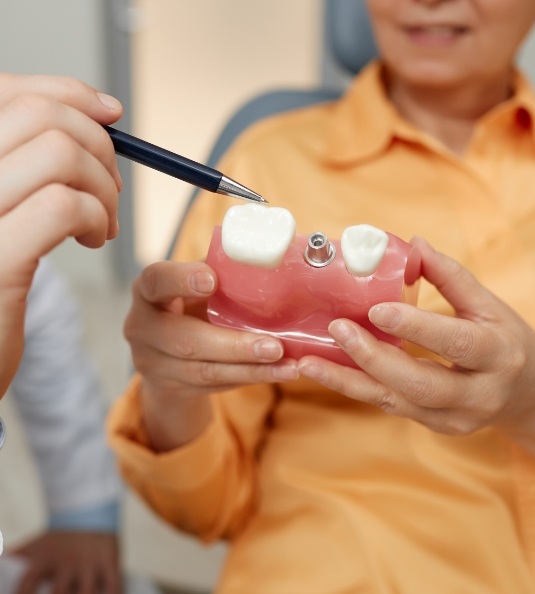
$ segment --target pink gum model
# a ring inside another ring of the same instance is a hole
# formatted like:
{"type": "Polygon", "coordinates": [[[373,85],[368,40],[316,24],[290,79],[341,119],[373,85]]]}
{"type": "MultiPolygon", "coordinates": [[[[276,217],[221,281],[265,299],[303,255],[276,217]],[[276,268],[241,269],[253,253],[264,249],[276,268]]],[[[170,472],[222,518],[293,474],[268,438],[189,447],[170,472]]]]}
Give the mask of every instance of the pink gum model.
{"type": "Polygon", "coordinates": [[[371,331],[377,338],[400,347],[402,341],[379,330],[368,321],[368,311],[373,305],[383,302],[403,302],[416,304],[421,265],[420,253],[416,248],[388,232],[388,242],[385,254],[378,268],[373,274],[363,277],[355,276],[346,269],[339,241],[330,241],[321,233],[295,236],[278,268],[270,269],[234,261],[224,253],[221,243],[221,227],[217,226],[214,230],[206,262],[217,272],[219,282],[217,291],[208,301],[208,315],[211,322],[218,325],[268,334],[279,338],[283,343],[286,357],[298,359],[305,355],[317,355],[338,363],[351,366],[356,365],[332,339],[327,329],[331,321],[338,318],[349,318],[371,331]],[[321,245],[325,249],[330,249],[330,262],[310,263],[305,256],[310,253],[310,246],[321,245]]]}

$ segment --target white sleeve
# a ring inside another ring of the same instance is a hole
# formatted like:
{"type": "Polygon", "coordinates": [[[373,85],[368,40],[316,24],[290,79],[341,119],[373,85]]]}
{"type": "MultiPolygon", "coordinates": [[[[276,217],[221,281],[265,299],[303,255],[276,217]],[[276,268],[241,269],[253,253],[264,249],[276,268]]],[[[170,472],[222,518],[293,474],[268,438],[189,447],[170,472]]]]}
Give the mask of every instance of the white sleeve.
{"type": "Polygon", "coordinates": [[[104,400],[101,386],[94,368],[85,348],[78,309],[63,279],[44,258],[39,265],[29,296],[25,326],[25,348],[20,366],[9,390],[19,411],[28,441],[36,459],[46,503],[50,514],[67,514],[117,501],[120,493],[120,483],[111,451],[106,444],[104,428],[104,400]]]}

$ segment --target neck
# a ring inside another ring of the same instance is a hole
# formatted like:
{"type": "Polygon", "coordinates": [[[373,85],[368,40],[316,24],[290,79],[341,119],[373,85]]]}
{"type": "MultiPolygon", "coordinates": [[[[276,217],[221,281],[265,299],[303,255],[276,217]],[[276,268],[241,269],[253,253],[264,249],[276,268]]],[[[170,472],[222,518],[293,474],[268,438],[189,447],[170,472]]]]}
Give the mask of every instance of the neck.
{"type": "Polygon", "coordinates": [[[404,118],[440,141],[451,150],[459,155],[464,153],[471,139],[477,119],[511,96],[511,75],[497,80],[493,80],[483,84],[461,85],[447,89],[408,85],[403,81],[392,77],[387,83],[388,92],[391,100],[404,118]]]}

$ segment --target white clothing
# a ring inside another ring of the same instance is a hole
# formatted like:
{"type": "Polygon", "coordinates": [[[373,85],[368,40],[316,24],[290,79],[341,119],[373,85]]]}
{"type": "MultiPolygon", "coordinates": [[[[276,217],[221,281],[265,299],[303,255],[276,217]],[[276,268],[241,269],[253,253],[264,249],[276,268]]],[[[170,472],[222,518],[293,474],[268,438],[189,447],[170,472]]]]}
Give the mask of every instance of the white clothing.
{"type": "Polygon", "coordinates": [[[64,280],[46,259],[41,259],[29,296],[25,325],[25,349],[20,366],[10,388],[10,395],[20,414],[26,436],[37,462],[46,505],[51,516],[73,518],[76,513],[117,503],[121,487],[113,456],[106,444],[104,430],[104,405],[102,389],[96,372],[85,349],[79,312],[64,280]]]}

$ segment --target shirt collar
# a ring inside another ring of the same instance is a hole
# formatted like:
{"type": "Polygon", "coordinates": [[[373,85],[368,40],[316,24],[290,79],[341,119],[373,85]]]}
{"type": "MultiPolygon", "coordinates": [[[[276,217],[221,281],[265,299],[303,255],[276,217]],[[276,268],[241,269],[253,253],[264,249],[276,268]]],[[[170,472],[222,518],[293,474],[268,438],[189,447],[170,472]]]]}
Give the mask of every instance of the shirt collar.
{"type": "Polygon", "coordinates": [[[532,138],[535,140],[535,126],[533,126],[535,115],[535,95],[531,86],[527,79],[519,71],[515,71],[514,75],[513,86],[514,91],[512,97],[495,108],[483,116],[480,121],[481,125],[504,122],[511,124],[512,123],[530,130],[532,138]]]}
{"type": "Polygon", "coordinates": [[[354,80],[349,88],[336,105],[332,120],[328,129],[324,149],[324,158],[326,162],[341,165],[367,158],[383,150],[389,143],[392,136],[393,124],[397,115],[394,108],[388,100],[381,79],[381,69],[379,63],[373,62],[364,69],[354,80]]]}
{"type": "MultiPolygon", "coordinates": [[[[332,120],[327,130],[323,153],[323,158],[326,163],[341,166],[369,159],[385,150],[395,137],[437,148],[439,143],[434,139],[403,119],[388,99],[382,79],[382,68],[379,62],[372,62],[354,80],[346,92],[335,106],[332,120]]],[[[514,114],[523,127],[529,127],[535,141],[535,98],[533,90],[525,77],[517,70],[514,80],[514,95],[508,100],[492,110],[481,119],[482,124],[495,118],[500,119],[503,115],[514,114]]]]}

